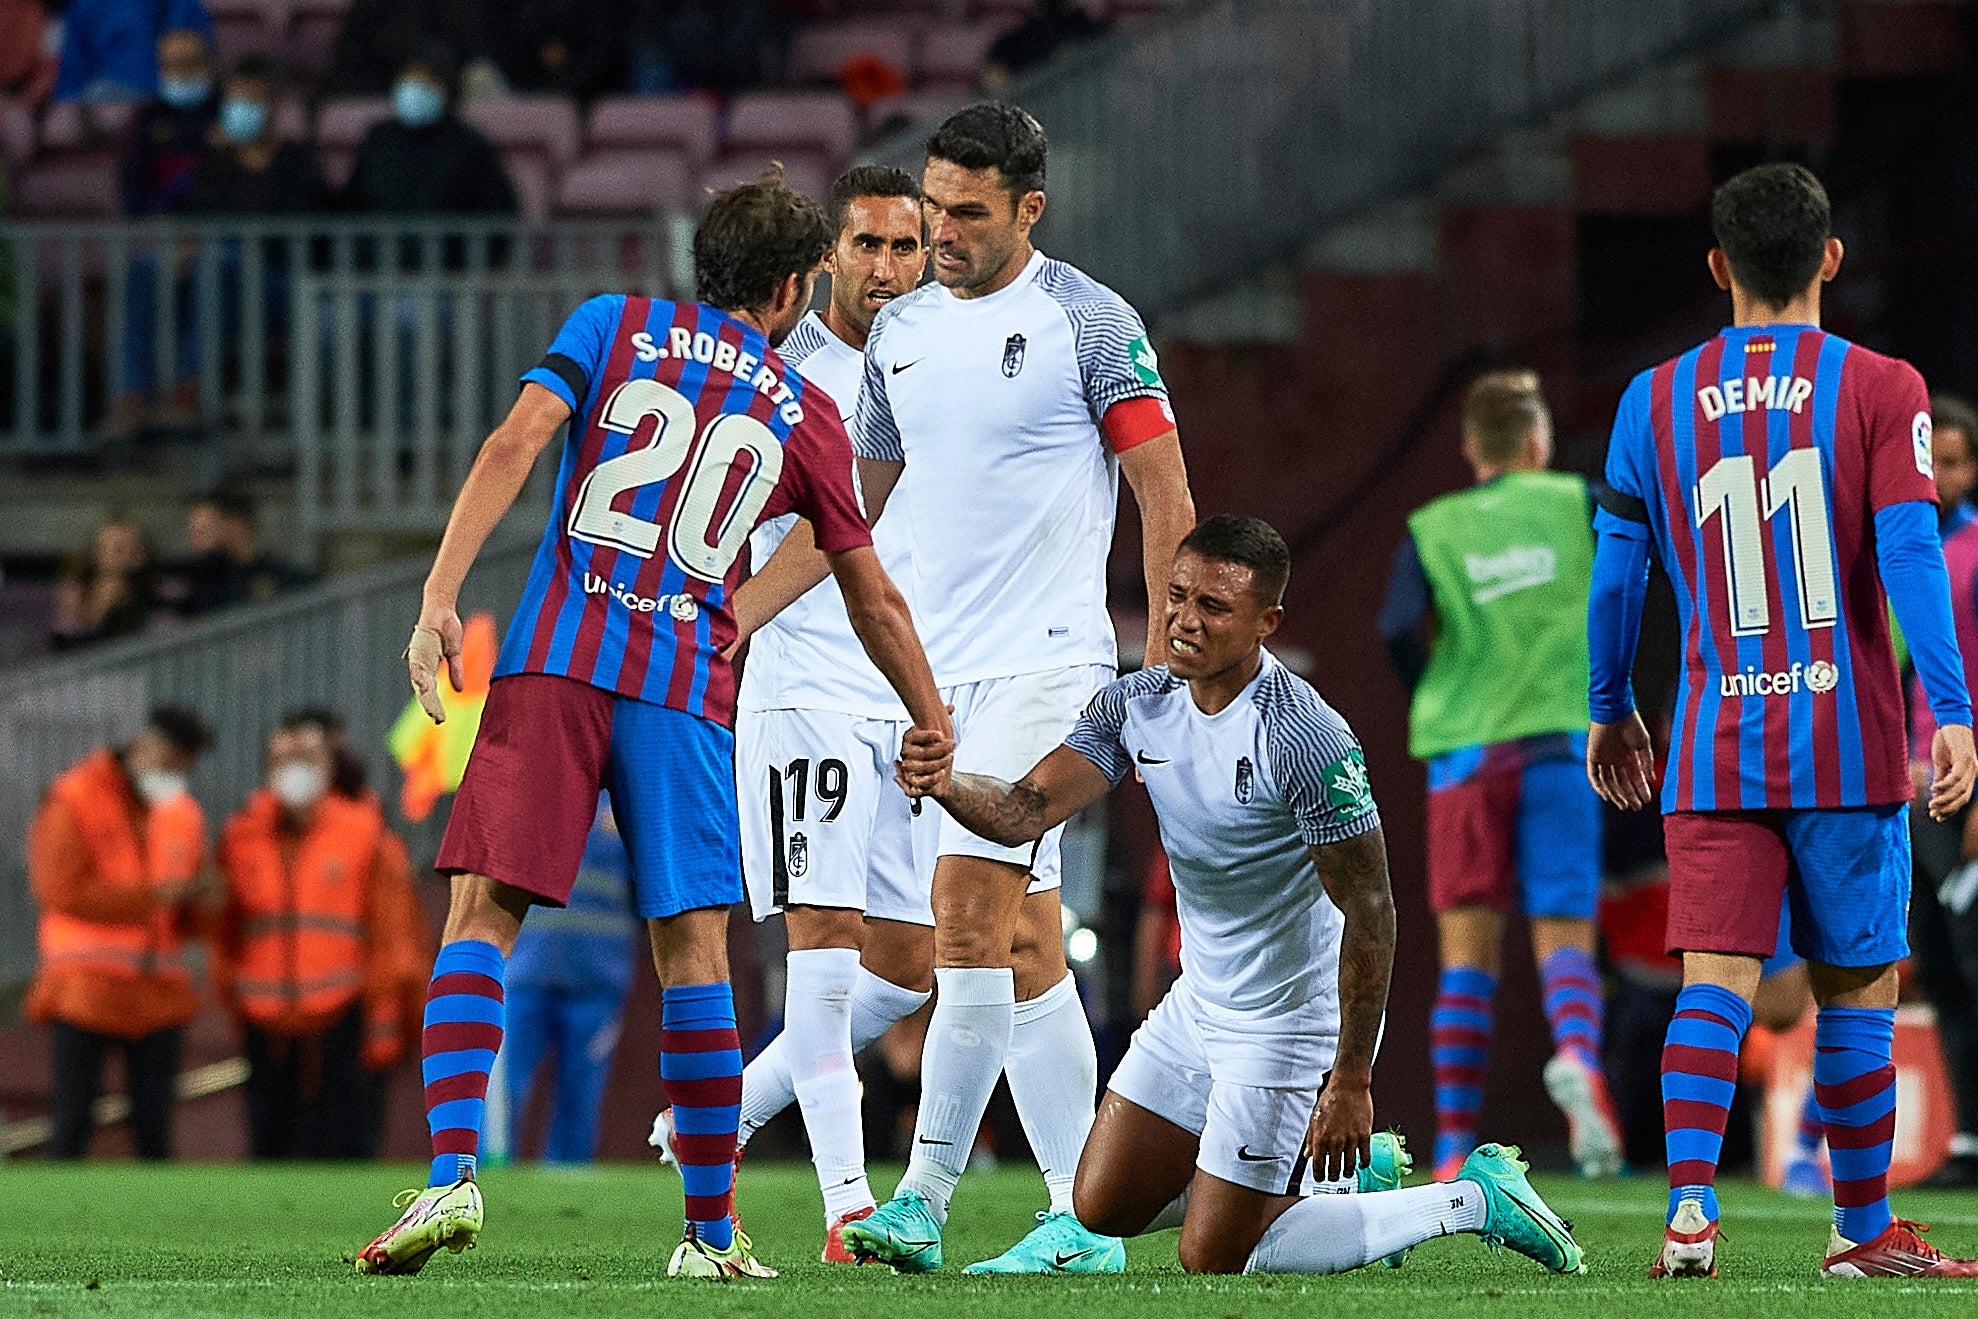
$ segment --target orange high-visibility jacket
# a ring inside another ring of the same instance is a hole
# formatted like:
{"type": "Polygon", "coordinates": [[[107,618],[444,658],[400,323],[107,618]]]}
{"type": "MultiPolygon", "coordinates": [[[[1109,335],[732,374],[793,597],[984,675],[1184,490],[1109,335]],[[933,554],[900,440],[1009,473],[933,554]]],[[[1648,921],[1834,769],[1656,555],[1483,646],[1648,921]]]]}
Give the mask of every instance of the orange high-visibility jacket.
{"type": "Polygon", "coordinates": [[[158,887],[195,878],[205,860],[204,816],[196,802],[185,794],[146,808],[114,752],[102,748],[55,780],[29,829],[30,882],[40,907],[38,972],[26,1006],[31,1018],[134,1039],[192,1019],[199,1007],[183,957],[183,941],[192,919],[186,911],[162,905],[157,899],[158,887]]]}
{"type": "Polygon", "coordinates": [[[411,895],[409,866],[401,843],[389,832],[375,796],[359,801],[331,794],[316,803],[300,831],[287,826],[283,808],[271,792],[260,790],[225,824],[219,856],[229,895],[213,960],[219,994],[245,1021],[274,1034],[305,1037],[325,1030],[362,998],[366,1019],[366,1060],[376,1067],[395,1061],[410,1036],[412,987],[424,990],[424,919],[411,895]]]}

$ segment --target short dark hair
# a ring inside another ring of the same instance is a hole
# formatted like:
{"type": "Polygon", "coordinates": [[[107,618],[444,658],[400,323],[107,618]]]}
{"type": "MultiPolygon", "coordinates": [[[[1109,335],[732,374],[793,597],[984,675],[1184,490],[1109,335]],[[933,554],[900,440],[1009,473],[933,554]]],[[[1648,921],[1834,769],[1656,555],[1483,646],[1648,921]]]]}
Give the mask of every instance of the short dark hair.
{"type": "Polygon", "coordinates": [[[1191,551],[1204,558],[1237,564],[1251,569],[1254,594],[1266,605],[1281,605],[1290,574],[1290,552],[1282,536],[1272,525],[1259,518],[1229,514],[1216,514],[1197,525],[1180,543],[1179,550],[1191,551]]]}
{"type": "Polygon", "coordinates": [[[1736,281],[1769,306],[1782,306],[1800,296],[1819,274],[1831,228],[1831,206],[1825,188],[1806,167],[1792,163],[1773,163],[1746,169],[1718,187],[1712,197],[1711,222],[1717,244],[1725,253],[1736,281]]]}
{"type": "Polygon", "coordinates": [[[161,737],[177,751],[189,757],[196,757],[204,753],[213,743],[213,733],[203,717],[190,708],[179,706],[161,706],[152,709],[146,717],[145,728],[161,737]]]}
{"type": "Polygon", "coordinates": [[[803,278],[815,269],[835,239],[818,204],[784,182],[781,165],[773,165],[757,180],[717,194],[694,233],[693,250],[697,298],[723,311],[747,310],[768,304],[784,281],[793,274],[803,278]]]}
{"type": "Polygon", "coordinates": [[[1943,392],[1934,392],[1929,397],[1932,425],[1937,430],[1956,430],[1964,434],[1969,455],[1978,460],[1978,412],[1969,401],[1959,395],[1943,392]]]}
{"type": "Polygon", "coordinates": [[[260,52],[248,52],[235,61],[228,72],[228,78],[260,82],[272,88],[277,84],[279,77],[278,67],[272,57],[260,52]]]}
{"type": "Polygon", "coordinates": [[[843,230],[846,212],[851,201],[858,197],[909,198],[918,203],[922,195],[920,184],[906,171],[896,167],[877,165],[860,165],[840,175],[830,186],[824,208],[834,243],[843,230]]]}
{"type": "Polygon", "coordinates": [[[194,501],[193,508],[204,507],[211,508],[224,517],[241,521],[251,528],[255,526],[257,519],[257,502],[252,494],[237,485],[219,485],[204,492],[194,501]]]}
{"type": "Polygon", "coordinates": [[[926,140],[925,149],[928,158],[944,160],[969,170],[998,169],[1015,198],[1045,187],[1048,145],[1043,127],[1027,111],[1009,102],[992,101],[974,104],[954,113],[926,140]]]}
{"type": "Polygon", "coordinates": [[[277,725],[277,732],[294,732],[313,729],[322,733],[329,751],[332,763],[330,788],[337,795],[354,800],[363,798],[368,789],[368,772],[361,758],[350,748],[345,718],[328,707],[308,706],[292,709],[283,715],[277,725]]]}

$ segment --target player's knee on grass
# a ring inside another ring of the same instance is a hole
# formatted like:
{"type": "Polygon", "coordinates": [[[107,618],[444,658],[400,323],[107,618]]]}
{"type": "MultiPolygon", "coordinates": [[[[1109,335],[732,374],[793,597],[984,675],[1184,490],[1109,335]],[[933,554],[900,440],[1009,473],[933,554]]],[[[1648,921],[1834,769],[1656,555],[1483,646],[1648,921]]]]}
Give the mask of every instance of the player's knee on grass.
{"type": "Polygon", "coordinates": [[[1232,1225],[1209,1222],[1209,1215],[1192,1215],[1184,1223],[1178,1247],[1179,1261],[1186,1272],[1204,1274],[1237,1274],[1243,1271],[1261,1236],[1237,1231],[1232,1225]]]}

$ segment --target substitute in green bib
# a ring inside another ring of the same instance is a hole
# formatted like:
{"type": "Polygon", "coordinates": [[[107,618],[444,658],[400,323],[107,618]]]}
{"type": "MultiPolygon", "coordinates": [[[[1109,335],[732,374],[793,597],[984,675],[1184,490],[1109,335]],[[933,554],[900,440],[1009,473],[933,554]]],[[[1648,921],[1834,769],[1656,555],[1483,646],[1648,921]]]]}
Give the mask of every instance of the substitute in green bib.
{"type": "Polygon", "coordinates": [[[1395,561],[1379,625],[1396,672],[1411,692],[1410,749],[1428,767],[1427,846],[1430,903],[1437,916],[1442,971],[1430,1025],[1438,1123],[1436,1175],[1458,1167],[1473,1147],[1490,1047],[1504,916],[1515,906],[1527,916],[1555,1050],[1543,1073],[1548,1092],[1568,1117],[1573,1154],[1584,1176],[1609,1176],[1619,1170],[1619,1138],[1601,1066],[1602,996],[1593,954],[1601,852],[1601,808],[1585,776],[1588,653],[1585,620],[1594,545],[1588,487],[1578,476],[1550,472],[1552,427],[1535,372],[1501,370],[1473,382],[1463,408],[1463,449],[1477,484],[1416,509],[1395,561]]]}

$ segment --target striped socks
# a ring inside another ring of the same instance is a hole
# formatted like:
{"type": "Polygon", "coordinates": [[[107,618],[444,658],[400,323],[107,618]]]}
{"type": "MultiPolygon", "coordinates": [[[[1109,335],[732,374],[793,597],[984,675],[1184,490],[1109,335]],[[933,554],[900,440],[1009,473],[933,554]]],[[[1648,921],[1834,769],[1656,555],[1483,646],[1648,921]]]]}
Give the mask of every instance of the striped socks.
{"type": "Polygon", "coordinates": [[[1430,1021],[1437,1127],[1434,1161],[1438,1177],[1445,1166],[1463,1160],[1474,1147],[1490,1045],[1496,976],[1475,967],[1454,966],[1443,969],[1430,1021]]]}
{"type": "Polygon", "coordinates": [[[663,994],[660,1073],[672,1110],[677,1135],[674,1147],[683,1179],[687,1225],[700,1240],[719,1251],[732,1245],[733,1170],[736,1151],[743,1068],[731,987],[726,983],[667,987],[663,994]]]}
{"type": "Polygon", "coordinates": [[[435,959],[422,1031],[422,1075],[433,1153],[429,1186],[448,1186],[475,1173],[490,1071],[503,1038],[504,1005],[503,984],[504,957],[492,943],[462,940],[443,945],[435,959]]]}
{"type": "Polygon", "coordinates": [[[1580,948],[1568,947],[1555,950],[1540,968],[1541,986],[1545,1013],[1551,1029],[1555,1052],[1574,1055],[1592,1071],[1598,1072],[1602,1064],[1603,1001],[1597,969],[1590,953],[1580,948]]]}
{"type": "Polygon", "coordinates": [[[1752,1021],[1750,1006],[1734,992],[1721,986],[1698,983],[1682,987],[1662,1052],[1661,1076],[1670,1192],[1668,1211],[1671,1222],[1682,1200],[1698,1201],[1706,1219],[1715,1222],[1720,1212],[1714,1185],[1725,1130],[1737,1082],[1740,1044],[1752,1021]]]}
{"type": "Polygon", "coordinates": [[[1895,1009],[1827,1007],[1818,1010],[1815,1038],[1814,1087],[1825,1126],[1832,1170],[1835,1227],[1842,1237],[1857,1244],[1873,1239],[1888,1227],[1893,1218],[1886,1197],[1895,1121],[1896,1073],[1892,1061],[1895,1009]]]}

